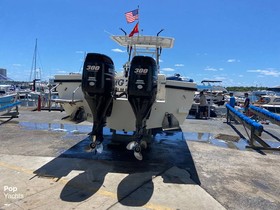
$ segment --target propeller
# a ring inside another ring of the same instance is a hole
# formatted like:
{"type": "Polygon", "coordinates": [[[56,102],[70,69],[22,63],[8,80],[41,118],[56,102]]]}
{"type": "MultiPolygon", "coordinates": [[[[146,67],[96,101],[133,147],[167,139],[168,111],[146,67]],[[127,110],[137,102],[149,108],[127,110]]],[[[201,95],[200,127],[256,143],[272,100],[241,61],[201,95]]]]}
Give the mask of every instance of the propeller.
{"type": "Polygon", "coordinates": [[[136,141],[132,141],[125,147],[129,150],[133,150],[134,148],[138,143],[136,141]]]}
{"type": "Polygon", "coordinates": [[[141,160],[143,160],[143,156],[141,152],[142,148],[146,149],[147,147],[147,143],[144,141],[142,141],[139,143],[135,141],[131,141],[126,147],[128,150],[132,150],[134,151],[134,155],[136,159],[141,160]]]}
{"type": "Polygon", "coordinates": [[[97,141],[97,144],[96,149],[97,153],[101,154],[103,151],[103,144],[101,142],[97,141]]]}
{"type": "Polygon", "coordinates": [[[141,160],[143,159],[143,157],[141,153],[141,146],[142,145],[138,144],[134,147],[134,155],[136,159],[141,160]]]}
{"type": "Polygon", "coordinates": [[[94,152],[95,154],[98,153],[99,153],[99,154],[103,152],[103,145],[101,141],[96,140],[96,135],[94,135],[89,137],[93,138],[92,139],[92,141],[89,145],[85,147],[85,151],[88,152],[94,152]]]}
{"type": "Polygon", "coordinates": [[[147,149],[147,142],[145,141],[141,141],[140,144],[142,148],[147,149]]]}

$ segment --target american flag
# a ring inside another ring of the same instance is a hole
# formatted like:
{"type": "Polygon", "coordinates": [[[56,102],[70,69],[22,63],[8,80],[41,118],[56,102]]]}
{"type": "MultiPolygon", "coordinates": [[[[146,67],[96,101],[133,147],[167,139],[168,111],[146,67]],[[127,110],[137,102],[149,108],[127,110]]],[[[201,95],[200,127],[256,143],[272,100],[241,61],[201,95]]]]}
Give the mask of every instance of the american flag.
{"type": "Polygon", "coordinates": [[[128,23],[131,23],[135,21],[136,20],[138,20],[138,9],[135,9],[135,10],[125,13],[125,16],[128,23]]]}

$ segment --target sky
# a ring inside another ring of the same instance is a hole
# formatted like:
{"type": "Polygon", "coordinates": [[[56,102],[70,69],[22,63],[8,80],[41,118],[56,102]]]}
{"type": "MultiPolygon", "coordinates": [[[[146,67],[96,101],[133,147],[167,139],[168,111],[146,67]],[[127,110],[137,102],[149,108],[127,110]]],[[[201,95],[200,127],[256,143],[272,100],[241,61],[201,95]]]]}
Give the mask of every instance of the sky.
{"type": "Polygon", "coordinates": [[[9,78],[18,81],[29,81],[32,70],[33,57],[36,38],[38,51],[37,64],[42,80],[47,80],[57,74],[67,74],[71,72],[81,72],[85,53],[94,52],[105,54],[113,59],[116,71],[121,72],[123,65],[128,59],[126,50],[110,39],[110,35],[123,35],[121,27],[129,34],[137,22],[127,23],[125,17],[126,12],[139,8],[139,25],[140,35],[156,35],[161,29],[165,30],[159,35],[167,37],[173,37],[175,40],[173,49],[164,49],[160,61],[161,73],[168,75],[178,73],[187,78],[192,78],[198,85],[204,79],[221,80],[224,86],[262,86],[271,87],[280,86],[280,0],[274,0],[133,0],[13,0],[0,0],[0,68],[5,68],[9,78]]]}

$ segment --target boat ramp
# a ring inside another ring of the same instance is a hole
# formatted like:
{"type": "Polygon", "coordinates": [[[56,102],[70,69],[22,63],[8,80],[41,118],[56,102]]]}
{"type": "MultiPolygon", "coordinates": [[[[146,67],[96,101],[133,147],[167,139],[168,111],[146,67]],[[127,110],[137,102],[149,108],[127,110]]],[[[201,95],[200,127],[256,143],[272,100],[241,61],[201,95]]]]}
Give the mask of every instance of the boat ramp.
{"type": "MultiPolygon", "coordinates": [[[[250,142],[247,133],[242,124],[234,121],[228,123],[226,118],[211,118],[207,120],[196,119],[190,115],[181,126],[182,131],[176,132],[158,133],[151,144],[142,161],[138,161],[124,148],[122,144],[110,143],[111,134],[109,129],[105,130],[104,150],[102,154],[85,153],[83,149],[89,142],[87,135],[92,125],[88,122],[77,123],[63,120],[66,112],[32,111],[31,107],[20,107],[18,117],[0,126],[1,139],[0,160],[1,179],[0,184],[3,192],[0,198],[0,209],[7,209],[110,209],[276,209],[280,208],[279,174],[280,170],[279,151],[257,150],[247,147],[250,142]]],[[[264,141],[274,147],[279,147],[280,130],[278,124],[262,124],[264,131],[261,136],[264,141]]]]}

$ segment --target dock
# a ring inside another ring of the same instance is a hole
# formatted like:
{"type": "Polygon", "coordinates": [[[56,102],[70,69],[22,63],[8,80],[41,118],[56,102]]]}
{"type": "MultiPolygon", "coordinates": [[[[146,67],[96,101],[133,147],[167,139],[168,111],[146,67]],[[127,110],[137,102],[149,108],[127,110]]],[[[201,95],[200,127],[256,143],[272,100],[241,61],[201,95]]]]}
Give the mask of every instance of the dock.
{"type": "MultiPolygon", "coordinates": [[[[105,130],[104,150],[102,154],[85,153],[83,148],[89,141],[87,134],[91,129],[91,123],[87,122],[76,123],[62,119],[66,116],[65,112],[33,111],[29,108],[20,107],[19,117],[0,125],[0,168],[1,174],[0,185],[3,191],[0,197],[0,209],[158,209],[271,209],[280,210],[280,153],[276,151],[264,151],[247,148],[248,142],[248,132],[242,124],[234,123],[228,124],[225,118],[211,118],[205,121],[189,116],[181,126],[182,132],[157,133],[148,150],[143,152],[143,161],[136,160],[131,152],[121,144],[110,143],[111,137],[109,129],[105,130]]],[[[262,137],[267,143],[276,147],[280,146],[280,127],[271,123],[263,125],[264,129],[262,137]]]]}

